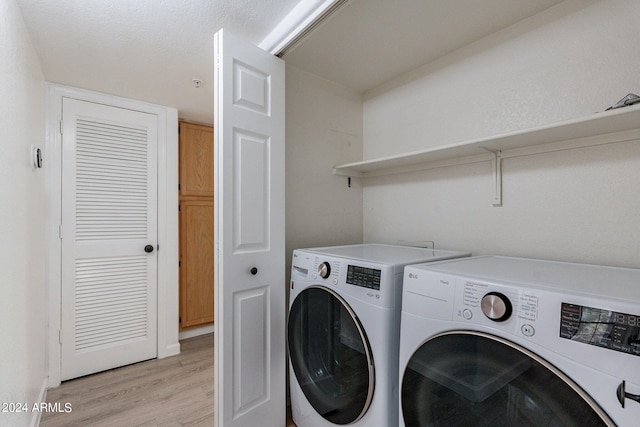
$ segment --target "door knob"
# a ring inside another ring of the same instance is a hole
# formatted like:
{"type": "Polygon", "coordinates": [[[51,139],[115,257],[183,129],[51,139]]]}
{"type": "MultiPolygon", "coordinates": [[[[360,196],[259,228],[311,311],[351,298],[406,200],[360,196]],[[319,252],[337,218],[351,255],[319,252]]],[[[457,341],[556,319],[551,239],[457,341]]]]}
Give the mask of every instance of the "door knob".
{"type": "Polygon", "coordinates": [[[153,252],[154,248],[152,244],[151,246],[150,244],[145,246],[144,250],[146,253],[150,253],[153,252]]]}
{"type": "Polygon", "coordinates": [[[256,267],[252,267],[254,268],[251,268],[250,272],[252,275],[256,275],[258,273],[258,269],[256,267]]]}

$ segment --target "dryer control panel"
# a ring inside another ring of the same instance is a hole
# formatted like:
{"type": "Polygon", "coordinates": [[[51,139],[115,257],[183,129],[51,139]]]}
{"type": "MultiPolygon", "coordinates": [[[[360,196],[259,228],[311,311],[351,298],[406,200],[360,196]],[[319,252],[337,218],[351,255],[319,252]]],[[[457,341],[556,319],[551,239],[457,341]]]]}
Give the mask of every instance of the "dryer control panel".
{"type": "Polygon", "coordinates": [[[349,264],[347,270],[346,283],[349,284],[380,291],[381,275],[381,270],[373,268],[349,264]]]}
{"type": "Polygon", "coordinates": [[[393,266],[357,260],[350,260],[321,254],[309,253],[304,250],[295,250],[293,255],[290,287],[293,298],[304,288],[310,286],[324,286],[339,291],[340,295],[358,299],[379,307],[392,308],[399,314],[402,288],[402,275],[394,272],[393,266]]]}
{"type": "Polygon", "coordinates": [[[634,355],[640,356],[640,315],[634,315],[574,304],[561,303],[561,314],[560,337],[567,339],[634,355]]]}

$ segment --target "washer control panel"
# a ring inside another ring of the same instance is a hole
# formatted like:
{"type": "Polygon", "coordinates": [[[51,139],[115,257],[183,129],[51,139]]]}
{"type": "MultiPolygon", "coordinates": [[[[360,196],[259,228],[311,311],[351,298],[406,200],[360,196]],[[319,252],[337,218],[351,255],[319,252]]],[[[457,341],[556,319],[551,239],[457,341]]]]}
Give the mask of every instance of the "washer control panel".
{"type": "Polygon", "coordinates": [[[462,288],[462,298],[457,301],[457,305],[460,310],[458,314],[468,318],[464,314],[464,310],[476,311],[479,307],[484,315],[491,320],[500,321],[507,320],[513,313],[519,318],[525,320],[535,321],[537,317],[539,299],[534,293],[523,290],[514,291],[504,290],[498,292],[494,291],[489,284],[474,282],[466,282],[462,288]]]}
{"type": "Polygon", "coordinates": [[[635,315],[562,302],[561,310],[560,337],[567,339],[634,355],[640,357],[640,315],[635,315]]]}
{"type": "Polygon", "coordinates": [[[458,282],[458,294],[455,300],[454,314],[459,319],[476,323],[497,326],[504,323],[513,323],[508,321],[512,319],[516,323],[514,331],[526,337],[532,337],[536,334],[535,324],[538,318],[539,304],[539,296],[533,291],[503,287],[498,288],[490,284],[479,282],[466,281],[462,283],[458,282]]]}
{"type": "Polygon", "coordinates": [[[335,285],[338,285],[339,281],[341,263],[332,260],[328,260],[317,257],[314,257],[314,262],[313,267],[311,271],[311,279],[322,279],[328,283],[335,285]]]}

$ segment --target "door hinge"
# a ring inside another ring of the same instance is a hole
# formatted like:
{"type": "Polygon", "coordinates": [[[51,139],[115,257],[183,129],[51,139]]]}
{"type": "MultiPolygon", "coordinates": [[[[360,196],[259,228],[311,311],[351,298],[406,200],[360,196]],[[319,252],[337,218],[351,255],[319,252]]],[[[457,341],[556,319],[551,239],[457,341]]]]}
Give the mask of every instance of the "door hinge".
{"type": "Polygon", "coordinates": [[[156,250],[159,251],[160,247],[158,243],[156,250]]]}
{"type": "Polygon", "coordinates": [[[62,334],[62,330],[59,330],[59,343],[61,344],[63,343],[62,334]]]}
{"type": "Polygon", "coordinates": [[[181,261],[179,261],[179,269],[181,266],[181,261]]]}
{"type": "Polygon", "coordinates": [[[63,134],[63,120],[60,120],[59,125],[60,123],[60,134],[63,134]]]}
{"type": "Polygon", "coordinates": [[[181,188],[180,184],[178,184],[178,190],[182,189],[181,188]]]}
{"type": "Polygon", "coordinates": [[[59,238],[62,239],[63,237],[63,226],[61,223],[59,226],[59,238]]]}

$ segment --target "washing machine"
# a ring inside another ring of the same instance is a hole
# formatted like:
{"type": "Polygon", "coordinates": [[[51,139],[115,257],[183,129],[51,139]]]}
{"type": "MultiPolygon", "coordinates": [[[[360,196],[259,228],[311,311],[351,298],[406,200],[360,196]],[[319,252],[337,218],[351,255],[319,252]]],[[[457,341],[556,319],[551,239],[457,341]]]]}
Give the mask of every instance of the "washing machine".
{"type": "Polygon", "coordinates": [[[471,254],[460,252],[376,244],[364,244],[295,250],[293,254],[290,289],[290,308],[288,322],[288,345],[290,360],[290,390],[293,421],[300,427],[322,427],[338,425],[367,426],[392,426],[398,423],[398,362],[399,326],[402,291],[403,267],[408,264],[463,257],[471,254]]]}
{"type": "Polygon", "coordinates": [[[473,257],[464,259],[412,266],[405,268],[400,347],[400,426],[640,426],[640,270],[506,257],[473,257]]]}

